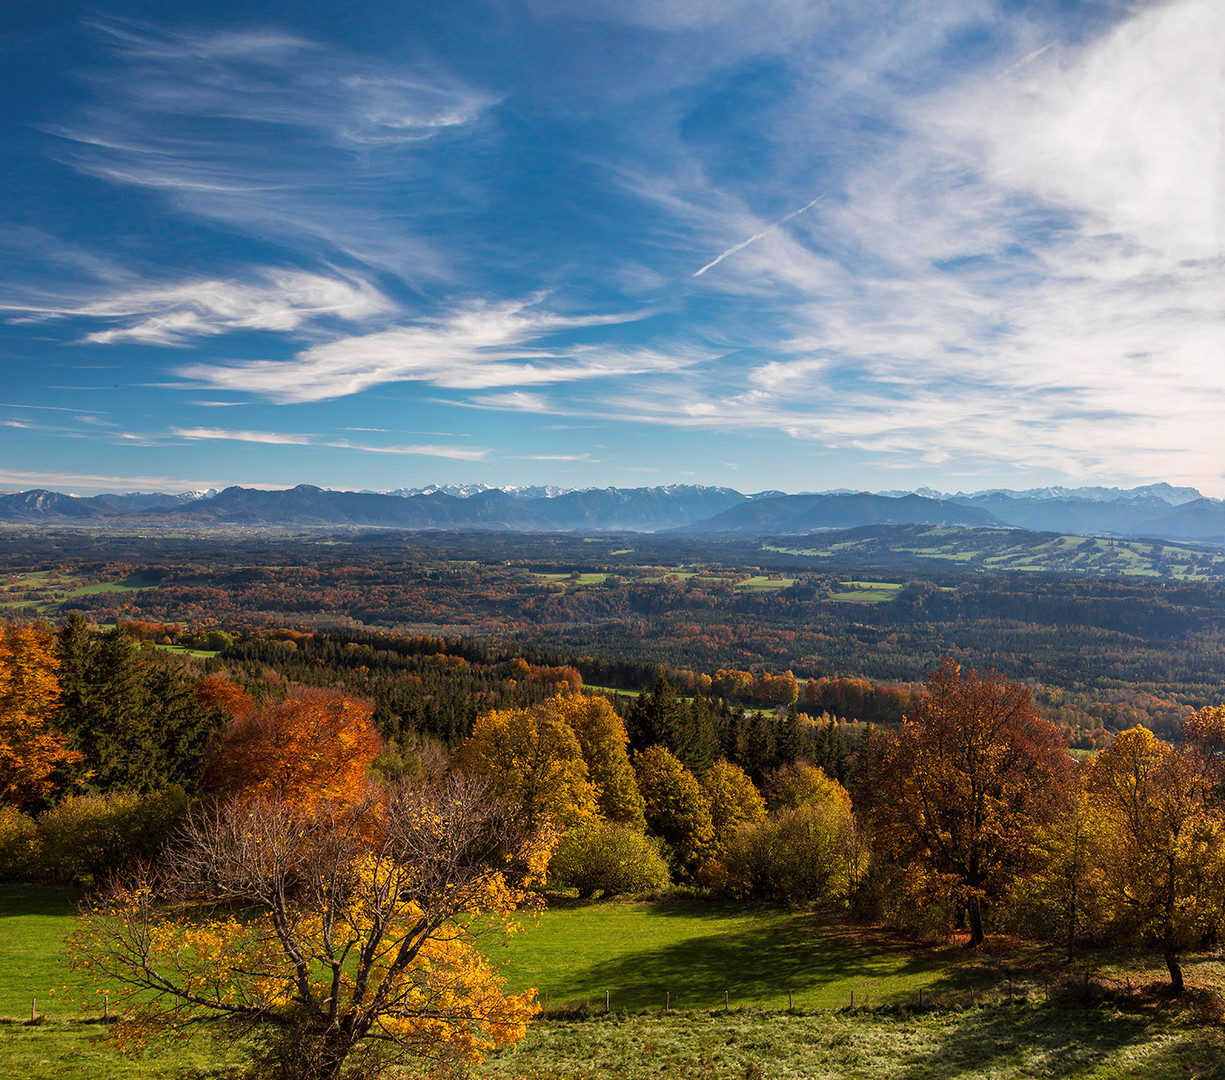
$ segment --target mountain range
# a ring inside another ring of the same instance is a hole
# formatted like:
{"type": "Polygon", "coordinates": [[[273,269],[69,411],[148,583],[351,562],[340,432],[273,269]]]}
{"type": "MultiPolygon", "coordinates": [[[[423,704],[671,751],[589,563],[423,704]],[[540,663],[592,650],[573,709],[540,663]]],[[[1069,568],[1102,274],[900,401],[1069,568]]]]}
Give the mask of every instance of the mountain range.
{"type": "Polygon", "coordinates": [[[270,491],[235,486],[216,492],[107,494],[85,498],[44,490],[0,494],[0,522],[149,526],[347,527],[544,532],[669,532],[708,536],[783,536],[883,524],[915,524],[952,527],[1012,527],[1035,531],[1191,541],[1225,546],[1225,501],[1206,498],[1194,489],[1157,484],[1133,489],[1106,488],[1003,490],[948,494],[935,491],[873,493],[848,491],[794,494],[771,491],[746,494],[724,487],[673,485],[627,489],[493,488],[482,485],[434,486],[385,492],[328,490],[308,485],[270,491]]]}

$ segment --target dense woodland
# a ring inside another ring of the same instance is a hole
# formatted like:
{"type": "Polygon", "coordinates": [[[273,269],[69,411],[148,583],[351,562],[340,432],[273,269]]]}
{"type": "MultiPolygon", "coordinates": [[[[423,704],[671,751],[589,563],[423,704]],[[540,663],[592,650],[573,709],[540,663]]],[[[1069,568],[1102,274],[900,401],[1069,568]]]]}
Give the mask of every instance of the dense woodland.
{"type": "MultiPolygon", "coordinates": [[[[210,629],[262,650],[259,635],[274,631],[337,634],[381,633],[445,639],[510,660],[518,655],[539,666],[576,666],[586,683],[635,692],[650,688],[661,672],[684,693],[729,698],[701,680],[723,670],[827,680],[865,679],[875,686],[903,687],[917,683],[946,655],[977,669],[994,669],[1028,685],[1042,714],[1071,730],[1075,746],[1102,746],[1112,733],[1140,722],[1173,739],[1188,712],[1220,702],[1225,679],[1225,585],[1207,580],[1041,573],[992,573],[929,561],[847,568],[745,541],[450,535],[360,534],[294,538],[266,534],[210,538],[101,536],[66,533],[13,537],[5,555],[4,608],[11,618],[62,618],[76,610],[98,625],[131,622],[171,624],[170,642],[200,645],[210,629]]],[[[850,701],[800,699],[799,708],[861,721],[899,718],[850,701]]],[[[747,705],[789,704],[785,695],[744,698],[747,705]]],[[[442,734],[451,740],[473,720],[471,712],[442,734]]]]}

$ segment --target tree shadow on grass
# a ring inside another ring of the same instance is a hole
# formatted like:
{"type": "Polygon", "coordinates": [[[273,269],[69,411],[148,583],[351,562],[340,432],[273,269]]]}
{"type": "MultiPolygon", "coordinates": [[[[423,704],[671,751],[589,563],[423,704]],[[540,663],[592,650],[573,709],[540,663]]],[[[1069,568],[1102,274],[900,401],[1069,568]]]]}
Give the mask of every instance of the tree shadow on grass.
{"type": "Polygon", "coordinates": [[[1105,1067],[1111,1075],[1162,1078],[1186,1077],[1225,1078],[1221,1035],[1214,1029],[1172,1028],[1169,1022],[1142,1013],[1044,1004],[1018,1007],[996,1006],[964,1012],[935,1049],[923,1053],[893,1072],[898,1080],[925,1080],[958,1076],[1075,1077],[1096,1075],[1105,1067]]]}
{"type": "MultiPolygon", "coordinates": [[[[726,991],[732,1004],[786,1004],[789,990],[795,992],[798,1007],[828,984],[850,979],[869,985],[894,976],[939,972],[948,960],[931,951],[915,952],[914,945],[886,935],[830,923],[819,916],[791,916],[771,908],[776,917],[726,930],[692,936],[663,945],[634,950],[631,943],[622,954],[569,973],[568,980],[581,997],[600,998],[609,990],[615,1007],[633,1009],[662,1006],[666,996],[674,1008],[713,1008],[723,1003],[726,991]]],[[[751,909],[730,907],[723,913],[744,922],[751,909]]],[[[714,911],[701,921],[718,925],[719,917],[714,911]]],[[[668,905],[659,905],[652,913],[669,914],[668,905]]],[[[694,917],[693,906],[675,912],[694,917]]]]}
{"type": "Polygon", "coordinates": [[[72,916],[77,914],[81,895],[78,891],[54,887],[31,885],[0,885],[0,917],[35,916],[72,916]]]}

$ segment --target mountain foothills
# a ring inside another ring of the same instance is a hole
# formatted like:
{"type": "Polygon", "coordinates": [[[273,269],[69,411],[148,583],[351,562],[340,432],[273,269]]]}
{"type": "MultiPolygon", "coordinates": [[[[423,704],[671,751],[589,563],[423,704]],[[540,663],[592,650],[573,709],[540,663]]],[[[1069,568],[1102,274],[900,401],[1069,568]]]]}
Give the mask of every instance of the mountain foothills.
{"type": "Polygon", "coordinates": [[[841,491],[795,494],[774,491],[746,494],[725,487],[674,485],[628,489],[490,488],[479,485],[401,489],[390,493],[330,490],[304,484],[288,490],[262,490],[233,486],[219,492],[106,494],[85,498],[40,489],[0,495],[0,521],[26,523],[49,522],[107,525],[343,527],[530,532],[679,532],[696,535],[757,537],[796,535],[880,525],[922,525],[942,527],[1001,528],[1220,544],[1225,541],[1225,501],[1207,498],[1194,489],[1158,484],[1137,488],[1062,488],[946,494],[930,491],[873,493],[841,491]]]}

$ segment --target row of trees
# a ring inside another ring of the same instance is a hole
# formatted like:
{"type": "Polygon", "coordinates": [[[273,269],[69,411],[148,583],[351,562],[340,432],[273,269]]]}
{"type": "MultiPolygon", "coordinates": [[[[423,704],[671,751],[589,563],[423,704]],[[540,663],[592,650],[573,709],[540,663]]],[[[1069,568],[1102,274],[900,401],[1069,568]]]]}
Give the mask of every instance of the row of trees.
{"type": "Polygon", "coordinates": [[[1079,934],[1161,949],[1176,992],[1184,985],[1178,953],[1217,942],[1225,909],[1225,707],[1208,707],[1188,718],[1180,746],[1166,743],[1141,726],[1120,733],[1090,764],[1077,765],[1067,753],[1064,734],[1037,715],[1027,689],[993,674],[964,673],[950,660],[931,674],[911,716],[897,729],[874,736],[865,752],[858,805],[883,875],[909,904],[944,911],[968,924],[971,946],[983,942],[987,913],[993,910],[1048,934],[1056,927],[1071,951],[1079,934]]]}

